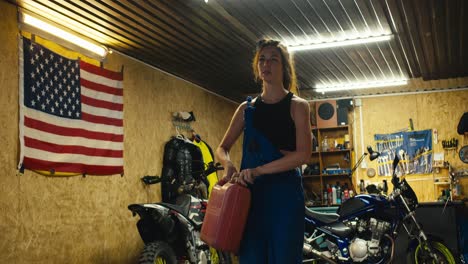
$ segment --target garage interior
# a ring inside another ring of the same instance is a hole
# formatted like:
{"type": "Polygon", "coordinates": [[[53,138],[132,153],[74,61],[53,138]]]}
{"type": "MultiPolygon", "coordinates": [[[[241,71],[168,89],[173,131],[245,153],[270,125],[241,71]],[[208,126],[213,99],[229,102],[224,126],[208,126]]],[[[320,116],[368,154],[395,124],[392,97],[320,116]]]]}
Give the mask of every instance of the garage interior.
{"type": "MultiPolygon", "coordinates": [[[[293,53],[298,77],[298,95],[310,102],[312,131],[319,141],[308,165],[319,164],[318,178],[304,173],[303,182],[309,207],[335,208],[324,200],[323,193],[326,183],[350,181],[345,177],[328,175],[321,170],[329,168],[321,149],[323,132],[344,125],[350,146],[346,169],[351,169],[370,145],[377,149],[376,135],[388,135],[393,133],[429,130],[432,144],[431,169],[424,173],[413,173],[406,177],[421,202],[441,214],[446,200],[453,199],[453,214],[465,216],[468,187],[468,160],[461,156],[463,147],[468,145],[468,132],[458,133],[457,128],[464,113],[468,112],[468,21],[468,3],[464,0],[423,1],[415,0],[365,0],[361,1],[333,0],[287,0],[231,1],[227,0],[145,1],[44,1],[2,0],[0,4],[0,42],[0,84],[2,91],[0,102],[4,110],[0,114],[1,133],[0,222],[0,263],[137,263],[144,244],[135,225],[138,219],[127,208],[129,204],[161,202],[160,184],[146,185],[140,179],[146,175],[162,175],[165,142],[180,132],[189,134],[189,130],[174,124],[174,112],[192,112],[196,118],[189,126],[213,148],[217,147],[237,107],[249,96],[257,96],[262,90],[250,71],[256,42],[263,38],[277,39],[290,46],[302,47],[311,42],[378,36],[386,36],[387,40],[373,43],[312,50],[298,50],[293,53]],[[84,174],[69,176],[42,173],[18,167],[21,151],[20,132],[20,38],[32,39],[37,43],[74,59],[80,58],[105,69],[123,73],[124,173],[102,176],[84,174]],[[75,34],[82,35],[106,47],[109,53],[101,59],[85,55],[84,51],[72,49],[63,41],[29,31],[21,20],[23,13],[43,18],[75,34]],[[349,102],[344,123],[335,120],[335,125],[320,125],[319,106],[324,102],[349,102]],[[441,142],[452,140],[458,144],[449,147],[441,142]],[[458,177],[451,181],[449,175],[452,171],[458,177]],[[380,87],[361,88],[363,84],[380,87]],[[330,91],[343,86],[349,89],[330,91]]],[[[391,176],[379,176],[379,162],[366,159],[354,171],[352,178],[358,194],[360,183],[380,185],[391,176]]],[[[459,255],[467,255],[466,228],[453,231],[453,247],[459,255]]],[[[242,153],[241,139],[231,151],[231,158],[239,165],[242,153]]],[[[332,133],[328,144],[344,144],[344,135],[337,136],[332,133]]]]}

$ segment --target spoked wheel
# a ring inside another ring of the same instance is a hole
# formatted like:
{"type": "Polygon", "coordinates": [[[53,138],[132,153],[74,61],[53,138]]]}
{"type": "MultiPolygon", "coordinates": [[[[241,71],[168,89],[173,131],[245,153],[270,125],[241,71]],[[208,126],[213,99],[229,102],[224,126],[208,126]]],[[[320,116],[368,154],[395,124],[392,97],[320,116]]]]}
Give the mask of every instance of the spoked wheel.
{"type": "Polygon", "coordinates": [[[422,264],[454,264],[456,263],[455,259],[453,255],[450,251],[443,243],[435,241],[428,241],[431,243],[433,251],[435,254],[435,256],[430,256],[429,249],[427,244],[418,244],[418,246],[409,252],[407,256],[407,263],[422,264]]]}
{"type": "Polygon", "coordinates": [[[212,264],[231,264],[231,261],[230,254],[226,252],[219,251],[215,249],[210,247],[211,263],[212,264]]]}
{"type": "Polygon", "coordinates": [[[215,249],[211,247],[210,247],[211,263],[212,264],[219,264],[220,262],[220,258],[218,254],[218,251],[215,249]]]}
{"type": "Polygon", "coordinates": [[[139,260],[139,264],[177,264],[176,256],[171,247],[166,243],[162,241],[155,241],[157,242],[150,243],[145,246],[139,260]]]}

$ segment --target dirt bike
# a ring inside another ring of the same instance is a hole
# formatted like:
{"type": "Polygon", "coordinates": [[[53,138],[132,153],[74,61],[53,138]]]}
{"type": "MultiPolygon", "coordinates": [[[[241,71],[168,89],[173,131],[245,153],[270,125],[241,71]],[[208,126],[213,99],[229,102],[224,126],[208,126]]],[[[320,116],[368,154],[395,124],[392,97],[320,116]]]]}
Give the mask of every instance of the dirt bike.
{"type": "MultiPolygon", "coordinates": [[[[208,201],[197,197],[197,193],[204,193],[206,188],[201,182],[182,183],[178,189],[179,195],[174,204],[167,203],[132,204],[127,207],[132,212],[134,216],[138,214],[140,218],[137,223],[137,227],[141,237],[145,245],[139,260],[139,264],[173,264],[182,263],[205,264],[227,264],[231,263],[230,255],[226,253],[211,248],[200,239],[200,232],[205,214],[208,201]]],[[[216,165],[211,162],[203,172],[201,177],[205,177],[215,171],[223,169],[218,162],[216,165]]],[[[141,179],[147,184],[153,184],[161,182],[160,176],[146,176],[141,179]]]]}
{"type": "Polygon", "coordinates": [[[452,253],[440,238],[435,238],[426,233],[416,219],[415,210],[418,205],[418,199],[411,187],[405,179],[401,180],[396,175],[399,158],[396,154],[393,163],[393,173],[391,181],[394,187],[393,191],[387,196],[382,194],[360,194],[344,202],[336,213],[319,213],[306,208],[306,231],[303,250],[305,263],[391,263],[394,256],[395,241],[402,227],[408,233],[410,240],[406,263],[445,263],[452,264],[457,263],[452,253]]]}

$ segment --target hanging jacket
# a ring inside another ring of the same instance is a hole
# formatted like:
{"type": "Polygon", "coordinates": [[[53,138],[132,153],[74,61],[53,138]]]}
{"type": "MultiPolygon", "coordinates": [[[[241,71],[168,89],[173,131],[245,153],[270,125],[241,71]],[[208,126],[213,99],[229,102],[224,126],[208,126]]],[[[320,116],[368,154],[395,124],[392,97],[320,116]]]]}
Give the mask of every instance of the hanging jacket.
{"type": "Polygon", "coordinates": [[[187,139],[180,137],[172,137],[165,145],[164,149],[163,166],[161,180],[162,202],[173,202],[178,195],[177,190],[183,184],[201,181],[204,168],[204,162],[200,148],[187,139]]]}
{"type": "MultiPolygon", "coordinates": [[[[214,157],[213,152],[211,148],[205,141],[201,140],[198,141],[194,138],[193,143],[199,147],[202,153],[203,159],[205,163],[206,164],[207,164],[214,161],[214,157]]],[[[213,187],[215,186],[218,181],[218,179],[216,171],[206,176],[208,184],[207,189],[208,194],[206,198],[207,199],[208,199],[213,187]]]]}

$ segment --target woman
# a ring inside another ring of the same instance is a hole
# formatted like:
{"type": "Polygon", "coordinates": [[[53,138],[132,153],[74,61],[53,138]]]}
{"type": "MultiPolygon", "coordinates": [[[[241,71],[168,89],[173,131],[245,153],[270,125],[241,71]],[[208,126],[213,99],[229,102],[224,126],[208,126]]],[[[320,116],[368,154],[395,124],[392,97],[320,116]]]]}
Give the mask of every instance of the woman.
{"type": "Polygon", "coordinates": [[[311,136],[309,118],[309,106],[307,102],[292,93],[296,83],[293,63],[285,46],[274,40],[262,40],[257,43],[256,52],[252,63],[255,79],[263,84],[261,95],[254,99],[251,106],[249,101],[242,103],[236,111],[222,141],[216,151],[217,158],[224,166],[226,173],[221,182],[235,181],[244,186],[249,186],[252,194],[251,206],[246,228],[239,253],[240,264],[275,263],[302,263],[302,252],[304,228],[304,201],[301,177],[298,167],[308,162],[311,154],[311,136]],[[239,173],[229,157],[229,150],[244,130],[244,136],[243,155],[241,168],[239,173]],[[265,144],[273,146],[274,151],[261,151],[265,144]],[[278,151],[278,155],[271,154],[278,151]]]}

